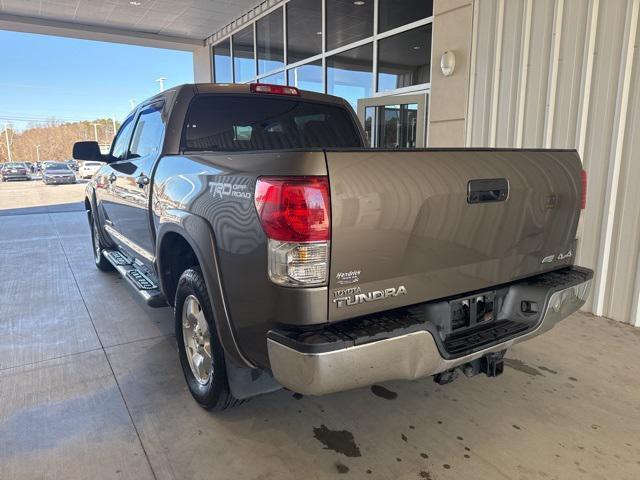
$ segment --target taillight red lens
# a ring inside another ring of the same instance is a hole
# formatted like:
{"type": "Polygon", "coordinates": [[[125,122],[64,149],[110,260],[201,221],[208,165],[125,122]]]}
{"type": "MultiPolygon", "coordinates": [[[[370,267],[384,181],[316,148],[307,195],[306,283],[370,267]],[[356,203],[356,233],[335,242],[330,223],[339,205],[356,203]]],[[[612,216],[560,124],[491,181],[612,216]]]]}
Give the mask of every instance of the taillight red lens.
{"type": "Polygon", "coordinates": [[[257,180],[255,194],[255,204],[264,230],[269,239],[294,242],[315,241],[325,241],[330,239],[330,199],[329,186],[327,177],[262,177],[257,180]]]}
{"type": "Polygon", "coordinates": [[[297,88],[293,87],[279,85],[256,83],[251,83],[250,86],[250,91],[254,93],[261,93],[274,94],[287,95],[298,96],[301,94],[297,88]]]}
{"type": "Polygon", "coordinates": [[[581,170],[581,180],[582,184],[581,201],[581,209],[585,209],[586,208],[587,196],[587,173],[585,170],[581,170]]]}

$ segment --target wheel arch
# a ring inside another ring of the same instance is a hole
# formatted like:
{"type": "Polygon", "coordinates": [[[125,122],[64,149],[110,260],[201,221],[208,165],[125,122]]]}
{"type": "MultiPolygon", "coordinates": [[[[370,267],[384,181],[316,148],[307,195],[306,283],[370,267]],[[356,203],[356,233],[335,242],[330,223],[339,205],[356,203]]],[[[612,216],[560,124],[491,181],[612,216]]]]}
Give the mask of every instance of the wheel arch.
{"type": "Polygon", "coordinates": [[[219,265],[214,234],[210,224],[204,219],[192,213],[183,211],[173,211],[170,218],[161,218],[157,232],[156,249],[156,266],[162,291],[169,303],[173,305],[173,297],[170,297],[172,290],[175,296],[176,283],[172,284],[175,273],[169,270],[177,264],[168,257],[171,251],[168,247],[175,245],[182,247],[188,246],[202,271],[213,310],[216,329],[225,351],[239,366],[257,368],[242,352],[235,333],[231,320],[222,282],[219,265]]]}

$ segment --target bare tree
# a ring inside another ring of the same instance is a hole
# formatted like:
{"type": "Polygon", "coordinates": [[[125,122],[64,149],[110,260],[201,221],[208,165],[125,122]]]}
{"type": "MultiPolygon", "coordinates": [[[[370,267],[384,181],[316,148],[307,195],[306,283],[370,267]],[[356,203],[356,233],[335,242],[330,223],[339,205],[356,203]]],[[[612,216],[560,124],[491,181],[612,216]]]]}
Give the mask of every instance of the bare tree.
{"type": "MultiPolygon", "coordinates": [[[[98,123],[102,125],[100,136],[100,141],[110,143],[114,135],[113,129],[114,123],[117,129],[120,125],[111,119],[98,119],[91,121],[64,123],[50,117],[46,122],[30,124],[24,131],[18,131],[10,127],[7,133],[11,140],[11,156],[14,161],[26,161],[34,158],[34,145],[39,145],[39,156],[41,160],[65,160],[71,158],[73,142],[94,139],[94,130],[91,123],[98,123]]],[[[0,162],[6,162],[8,158],[6,143],[3,130],[0,145],[0,162]]]]}

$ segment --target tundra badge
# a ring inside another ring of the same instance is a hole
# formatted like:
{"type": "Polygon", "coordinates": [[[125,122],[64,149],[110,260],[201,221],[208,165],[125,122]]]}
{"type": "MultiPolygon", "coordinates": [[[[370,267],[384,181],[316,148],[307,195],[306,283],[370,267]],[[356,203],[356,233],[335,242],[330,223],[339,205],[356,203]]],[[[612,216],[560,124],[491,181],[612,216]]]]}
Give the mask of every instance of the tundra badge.
{"type": "Polygon", "coordinates": [[[334,297],[333,302],[336,304],[337,308],[341,308],[345,306],[350,306],[357,305],[368,302],[371,302],[401,295],[406,295],[407,291],[405,286],[402,285],[396,288],[390,288],[362,293],[361,287],[354,287],[345,289],[337,290],[333,292],[334,297]]]}

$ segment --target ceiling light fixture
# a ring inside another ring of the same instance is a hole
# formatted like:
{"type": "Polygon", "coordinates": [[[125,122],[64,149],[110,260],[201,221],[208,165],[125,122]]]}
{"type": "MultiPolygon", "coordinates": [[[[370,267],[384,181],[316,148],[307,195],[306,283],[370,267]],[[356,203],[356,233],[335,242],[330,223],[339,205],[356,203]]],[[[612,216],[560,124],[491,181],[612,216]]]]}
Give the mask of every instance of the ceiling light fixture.
{"type": "Polygon", "coordinates": [[[422,48],[419,46],[413,46],[412,48],[415,50],[419,50],[422,48]]]}
{"type": "Polygon", "coordinates": [[[357,6],[361,6],[365,4],[365,1],[361,0],[357,0],[352,3],[357,6]]]}
{"type": "Polygon", "coordinates": [[[140,6],[141,4],[141,2],[137,1],[130,1],[129,4],[133,6],[140,6]]]}

